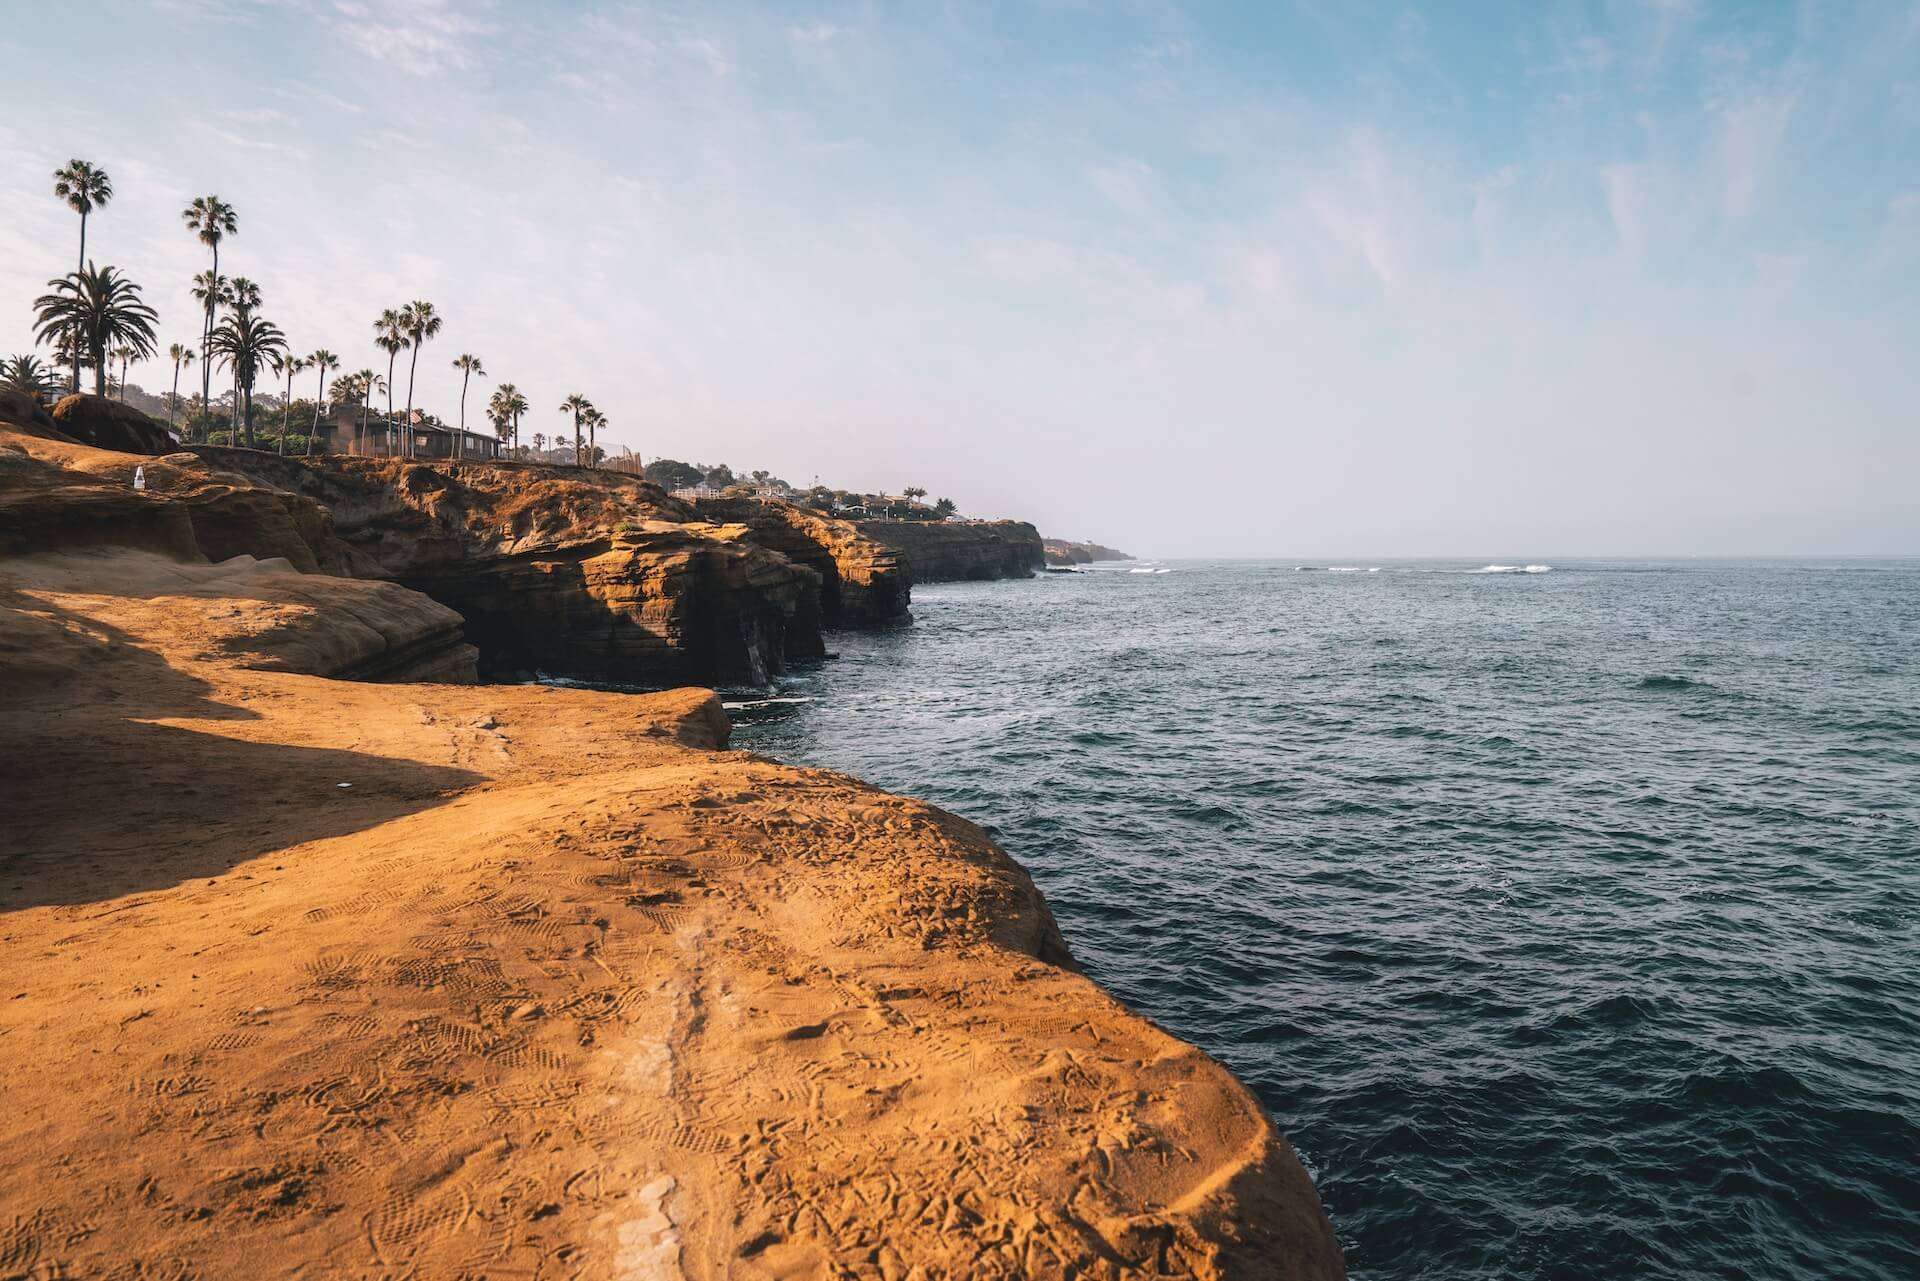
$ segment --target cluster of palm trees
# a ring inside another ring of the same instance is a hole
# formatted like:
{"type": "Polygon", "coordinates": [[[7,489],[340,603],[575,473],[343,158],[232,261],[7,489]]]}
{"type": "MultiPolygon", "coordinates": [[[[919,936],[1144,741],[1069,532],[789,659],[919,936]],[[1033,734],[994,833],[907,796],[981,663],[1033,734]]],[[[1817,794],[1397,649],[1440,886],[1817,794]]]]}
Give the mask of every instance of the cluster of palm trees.
{"type": "MultiPolygon", "coordinates": [[[[314,417],[305,448],[316,450],[325,405],[330,401],[361,407],[353,449],[362,451],[375,397],[385,395],[385,453],[415,456],[415,381],[421,348],[440,334],[444,321],[430,301],[418,300],[382,311],[374,323],[374,343],[389,359],[385,377],[370,367],[327,380],[342,365],[339,357],[323,347],[305,355],[293,354],[285,332],[262,314],[262,289],[247,277],[220,274],[221,246],[240,229],[235,208],[215,195],[194,198],[181,213],[185,226],[210,253],[210,267],[194,276],[190,292],[202,315],[199,344],[170,343],[163,356],[173,367],[168,405],[170,429],[181,406],[180,375],[199,362],[202,384],[197,404],[203,415],[210,405],[215,365],[232,376],[231,443],[255,447],[254,392],[261,375],[270,372],[286,380],[278,447],[284,454],[290,433],[296,378],[310,370],[315,376],[314,417]],[[397,358],[410,353],[404,415],[396,415],[397,358]]],[[[53,368],[29,354],[0,360],[0,384],[50,396],[58,369],[69,370],[69,391],[78,393],[83,365],[93,367],[95,395],[106,396],[111,368],[118,365],[123,400],[131,364],[158,356],[157,313],[143,300],[141,288],[112,266],[95,267],[86,250],[89,217],[113,199],[112,180],[102,168],[76,158],[54,172],[54,192],[81,218],[78,269],[49,283],[50,292],[36,299],[36,343],[53,347],[53,368]]],[[[571,419],[575,464],[598,460],[597,434],[609,421],[584,395],[573,392],[558,409],[571,419]]],[[[488,399],[487,413],[497,438],[519,452],[521,418],[531,407],[514,383],[500,383],[488,399]]],[[[469,384],[488,375],[477,355],[463,352],[451,362],[461,374],[460,433],[453,436],[455,457],[463,454],[469,384]]],[[[532,438],[537,451],[548,439],[537,432],[532,438]]]]}

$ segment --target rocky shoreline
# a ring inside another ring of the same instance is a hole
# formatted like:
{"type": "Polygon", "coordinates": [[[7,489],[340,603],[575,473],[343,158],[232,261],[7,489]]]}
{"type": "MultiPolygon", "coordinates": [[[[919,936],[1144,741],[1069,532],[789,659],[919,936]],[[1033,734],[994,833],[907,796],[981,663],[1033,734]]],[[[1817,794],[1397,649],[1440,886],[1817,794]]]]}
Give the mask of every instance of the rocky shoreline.
{"type": "Polygon", "coordinates": [[[631,479],[510,465],[419,466],[199,450],[155,458],[94,448],[19,419],[0,428],[0,752],[10,830],[0,870],[0,930],[12,999],[0,1003],[4,1231],[0,1258],[51,1274],[352,1274],[757,1277],[1341,1276],[1340,1254],[1304,1171],[1253,1097],[1219,1065],[1123,1008],[1079,974],[1032,880],[971,823],[842,777],[725,750],[726,716],[705,689],[640,696],[479,683],[499,633],[487,610],[530,612],[515,641],[583,662],[635,662],[661,672],[775,664],[818,640],[831,564],[838,617],[896,618],[908,604],[900,561],[863,531],[684,506],[631,479]]]}

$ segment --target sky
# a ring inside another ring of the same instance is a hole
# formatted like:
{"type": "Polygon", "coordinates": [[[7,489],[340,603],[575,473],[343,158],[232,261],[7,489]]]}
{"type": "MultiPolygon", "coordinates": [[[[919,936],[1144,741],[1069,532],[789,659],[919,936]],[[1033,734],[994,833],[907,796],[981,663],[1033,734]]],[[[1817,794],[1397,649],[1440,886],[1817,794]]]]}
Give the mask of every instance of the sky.
{"type": "MultiPolygon", "coordinates": [[[[198,334],[187,282],[207,259],[178,214],[194,195],[217,193],[239,211],[221,269],[253,278],[298,351],[327,346],[356,368],[381,364],[371,324],[381,309],[427,298],[447,323],[421,356],[419,401],[449,420],[458,415],[457,353],[478,354],[490,375],[467,412],[508,379],[535,404],[522,434],[560,429],[562,397],[583,391],[607,413],[615,446],[868,491],[918,485],[976,515],[1030,518],[1046,532],[1164,557],[1920,554],[1920,1],[1778,4],[1651,0],[1496,4],[1240,3],[537,3],[502,0],[0,0],[0,354],[30,349],[32,298],[74,263],[79,219],[52,195],[52,169],[74,156],[106,167],[117,195],[88,222],[89,256],[128,271],[162,313],[161,345],[198,334]]],[[[171,373],[153,364],[131,380],[161,390],[171,373]]]]}

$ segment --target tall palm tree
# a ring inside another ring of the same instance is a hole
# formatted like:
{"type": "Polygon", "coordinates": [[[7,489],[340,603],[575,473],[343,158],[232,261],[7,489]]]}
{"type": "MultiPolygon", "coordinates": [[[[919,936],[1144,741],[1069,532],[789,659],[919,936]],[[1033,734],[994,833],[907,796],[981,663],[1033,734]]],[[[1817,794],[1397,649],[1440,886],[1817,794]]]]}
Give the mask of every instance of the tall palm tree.
{"type": "Polygon", "coordinates": [[[599,458],[595,439],[598,428],[606,426],[608,421],[605,415],[595,407],[590,407],[583,416],[588,432],[588,444],[587,457],[590,465],[598,466],[599,458]]]}
{"type": "Polygon", "coordinates": [[[374,397],[387,388],[388,384],[373,369],[364,369],[353,376],[361,401],[361,416],[355,443],[356,454],[362,449],[369,421],[370,409],[374,397]]]}
{"type": "MultiPolygon", "coordinates": [[[[201,243],[208,246],[212,254],[212,281],[217,286],[219,277],[219,246],[225,236],[237,234],[237,219],[234,209],[215,194],[195,198],[182,212],[182,218],[188,230],[194,232],[201,243]]],[[[207,359],[220,295],[216,287],[207,289],[204,299],[206,312],[203,327],[202,357],[203,371],[203,406],[210,399],[211,360],[207,359]]]]}
{"type": "Polygon", "coordinates": [[[255,314],[251,309],[236,308],[219,323],[212,337],[211,348],[233,372],[236,380],[237,399],[243,401],[244,407],[236,416],[244,426],[248,448],[254,447],[253,418],[253,387],[259,370],[266,365],[280,363],[287,350],[285,336],[277,326],[255,314]]]}
{"type": "Polygon", "coordinates": [[[584,413],[593,407],[591,403],[583,394],[575,392],[569,394],[559,407],[559,412],[571,415],[573,421],[575,465],[581,465],[582,429],[584,413]]]}
{"type": "Polygon", "coordinates": [[[414,394],[414,383],[419,352],[425,341],[438,335],[443,323],[430,301],[416,300],[403,309],[402,318],[412,350],[410,366],[406,421],[407,439],[407,456],[412,457],[414,394]]]}
{"type": "Polygon", "coordinates": [[[393,420],[393,399],[394,365],[398,352],[409,346],[404,320],[403,311],[389,308],[384,310],[374,323],[376,344],[389,355],[389,368],[385,386],[387,398],[387,450],[389,457],[394,453],[393,420]]]}
{"type": "Polygon", "coordinates": [[[0,362],[0,386],[8,387],[30,395],[48,395],[54,390],[51,372],[36,356],[29,354],[19,354],[0,362]]]}
{"type": "Polygon", "coordinates": [[[518,430],[521,415],[530,408],[527,398],[519,392],[514,384],[504,383],[499,385],[489,402],[491,412],[498,420],[511,422],[513,450],[518,451],[518,430]]]}
{"type": "Polygon", "coordinates": [[[278,452],[284,456],[286,437],[289,431],[294,377],[306,367],[304,359],[297,357],[287,357],[276,361],[278,369],[286,375],[286,389],[283,404],[283,420],[279,439],[278,452]]]}
{"type": "MultiPolygon", "coordinates": [[[[459,424],[461,432],[465,432],[465,405],[469,379],[474,375],[486,376],[486,371],[482,367],[480,359],[468,353],[463,353],[452,362],[453,367],[462,371],[463,375],[459,424]]],[[[456,436],[456,457],[462,445],[462,438],[456,436]]]]}
{"type": "MultiPolygon", "coordinates": [[[[203,368],[203,394],[201,400],[202,413],[211,418],[211,407],[209,399],[211,367],[215,362],[207,346],[212,331],[204,326],[207,312],[230,297],[230,281],[216,272],[207,270],[194,274],[190,290],[191,295],[200,305],[203,322],[202,344],[199,353],[203,368]]],[[[208,430],[210,439],[211,427],[209,423],[208,430]]]]}
{"type": "MultiPolygon", "coordinates": [[[[113,196],[111,181],[106,171],[76,157],[54,172],[54,193],[80,215],[80,236],[77,270],[84,272],[87,266],[86,245],[87,218],[92,211],[107,204],[113,196]]],[[[80,373],[78,362],[74,363],[71,391],[78,394],[80,373]]]]}
{"type": "Polygon", "coordinates": [[[178,383],[182,364],[191,364],[194,358],[194,352],[192,348],[177,342],[170,345],[167,354],[173,364],[173,373],[172,390],[169,402],[169,429],[173,429],[178,403],[178,383]]]}
{"type": "Polygon", "coordinates": [[[155,350],[154,324],[158,315],[142,300],[140,287],[119,274],[114,266],[95,268],[90,263],[86,269],[49,282],[54,291],[35,300],[38,342],[56,342],[65,330],[76,334],[94,363],[96,394],[104,397],[109,346],[122,343],[144,358],[155,350]]]}
{"type": "Polygon", "coordinates": [[[531,437],[533,448],[536,454],[543,453],[547,442],[547,438],[544,433],[535,432],[531,437]]]}
{"type": "MultiPolygon", "coordinates": [[[[247,277],[237,276],[227,282],[221,301],[242,319],[251,317],[261,304],[261,290],[257,283],[247,277]]],[[[242,397],[242,368],[234,363],[232,370],[235,381],[233,402],[233,440],[238,442],[242,423],[243,399],[246,436],[249,448],[253,446],[251,379],[242,397]]]]}
{"type": "Polygon", "coordinates": [[[307,454],[315,453],[314,447],[319,431],[324,401],[326,377],[329,372],[340,367],[340,359],[327,349],[318,349],[306,358],[306,366],[317,369],[319,384],[317,388],[313,429],[309,434],[307,454]]]}
{"type": "Polygon", "coordinates": [[[236,276],[227,283],[227,290],[221,299],[241,314],[250,314],[258,309],[261,303],[261,290],[257,283],[246,277],[236,276]]]}

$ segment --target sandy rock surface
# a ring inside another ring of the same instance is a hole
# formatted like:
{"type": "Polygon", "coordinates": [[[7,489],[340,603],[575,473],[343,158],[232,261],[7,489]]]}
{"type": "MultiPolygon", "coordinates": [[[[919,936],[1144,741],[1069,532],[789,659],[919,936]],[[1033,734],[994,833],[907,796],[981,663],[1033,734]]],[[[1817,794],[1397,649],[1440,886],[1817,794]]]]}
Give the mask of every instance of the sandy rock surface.
{"type": "MultiPolygon", "coordinates": [[[[324,674],[470,679],[450,611],[398,585],[299,572],[289,559],[199,559],[195,500],[227,501],[219,479],[153,462],[158,489],[134,503],[113,461],[86,455],[102,483],[49,472],[19,451],[0,475],[0,527],[20,533],[37,512],[76,536],[55,555],[0,550],[0,1221],[0,1277],[1338,1277],[1339,1253],[1306,1174],[1252,1097],[1216,1063],[1121,1007],[1077,972],[1030,878],[970,823],[845,777],[725,751],[726,716],[705,689],[641,697],[529,686],[365,683],[324,674]],[[169,554],[134,549],[109,508],[151,517],[180,543],[169,554]]],[[[294,527],[305,508],[231,491],[294,527]]]]}

